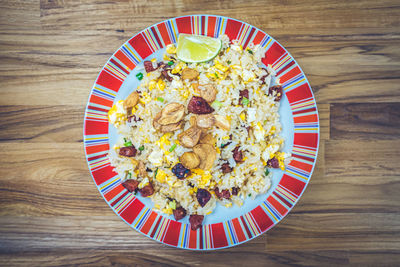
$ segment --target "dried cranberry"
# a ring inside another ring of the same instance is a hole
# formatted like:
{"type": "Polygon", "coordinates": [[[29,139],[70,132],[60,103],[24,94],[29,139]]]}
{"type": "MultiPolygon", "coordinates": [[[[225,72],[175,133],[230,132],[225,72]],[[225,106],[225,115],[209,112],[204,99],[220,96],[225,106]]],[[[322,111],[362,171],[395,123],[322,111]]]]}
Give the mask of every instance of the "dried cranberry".
{"type": "Polygon", "coordinates": [[[172,168],[172,172],[176,175],[178,179],[184,179],[190,175],[190,170],[184,167],[183,164],[179,163],[172,168]]]}
{"type": "Polygon", "coordinates": [[[154,68],[153,63],[150,61],[144,61],[144,67],[146,71],[147,72],[151,72],[156,70],[156,68],[154,68]]]}
{"type": "Polygon", "coordinates": [[[230,191],[227,189],[220,191],[219,190],[218,186],[214,191],[215,191],[215,195],[220,199],[225,198],[225,199],[229,199],[230,197],[230,191]]]}
{"type": "Polygon", "coordinates": [[[152,195],[153,195],[154,191],[153,185],[149,184],[145,186],[138,191],[140,192],[142,197],[148,197],[152,195]]]}
{"type": "Polygon", "coordinates": [[[239,188],[235,187],[233,187],[232,190],[232,195],[237,196],[238,194],[239,188]]]}
{"type": "Polygon", "coordinates": [[[207,102],[206,100],[202,98],[197,96],[193,96],[189,102],[188,105],[188,111],[195,114],[208,114],[213,112],[214,110],[207,102]]]}
{"type": "Polygon", "coordinates": [[[122,186],[126,189],[131,193],[136,190],[139,184],[139,182],[135,180],[126,180],[126,181],[122,183],[122,186]]]}
{"type": "Polygon", "coordinates": [[[279,168],[279,160],[277,158],[273,157],[273,158],[268,160],[267,163],[267,167],[274,168],[279,168]]]}
{"type": "Polygon", "coordinates": [[[241,98],[244,97],[249,98],[249,93],[248,89],[243,89],[245,90],[241,90],[239,93],[239,94],[241,98]]]}
{"type": "Polygon", "coordinates": [[[124,147],[120,148],[119,153],[119,155],[127,157],[132,157],[136,156],[137,151],[135,147],[132,145],[133,146],[124,147]]]}
{"type": "Polygon", "coordinates": [[[205,189],[198,189],[196,195],[196,197],[201,207],[204,207],[208,202],[211,198],[211,196],[210,192],[205,189]]]}
{"type": "Polygon", "coordinates": [[[242,106],[242,101],[243,97],[247,97],[245,98],[249,99],[249,93],[248,89],[244,89],[246,90],[241,90],[239,93],[240,97],[239,102],[242,106]]]}
{"type": "Polygon", "coordinates": [[[278,102],[279,101],[280,101],[283,95],[283,89],[281,85],[276,85],[271,87],[270,87],[268,91],[268,95],[272,96],[273,94],[275,97],[275,99],[274,100],[278,102]]]}
{"type": "Polygon", "coordinates": [[[224,174],[232,172],[233,168],[230,167],[229,163],[225,163],[221,165],[221,169],[224,174]]]}
{"type": "Polygon", "coordinates": [[[204,216],[202,215],[190,215],[189,220],[191,227],[192,230],[195,231],[200,228],[201,228],[203,220],[204,220],[204,216]]]}
{"type": "Polygon", "coordinates": [[[186,210],[182,207],[180,207],[178,208],[174,210],[173,209],[173,214],[176,221],[177,221],[185,217],[186,215],[186,210]]]}
{"type": "Polygon", "coordinates": [[[169,81],[172,81],[173,79],[171,76],[170,77],[167,70],[162,70],[161,73],[164,78],[169,81]]]}
{"type": "Polygon", "coordinates": [[[236,162],[238,163],[243,161],[243,155],[242,151],[239,151],[239,146],[238,146],[231,152],[233,153],[233,157],[235,161],[236,162]]]}

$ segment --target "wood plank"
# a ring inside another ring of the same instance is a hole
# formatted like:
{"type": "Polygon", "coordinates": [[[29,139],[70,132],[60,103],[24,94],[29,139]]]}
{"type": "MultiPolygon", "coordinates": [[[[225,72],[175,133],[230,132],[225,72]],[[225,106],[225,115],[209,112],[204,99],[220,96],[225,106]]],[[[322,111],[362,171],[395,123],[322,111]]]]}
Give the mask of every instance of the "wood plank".
{"type": "Polygon", "coordinates": [[[85,106],[47,106],[32,105],[28,106],[0,106],[0,115],[2,119],[0,122],[0,142],[59,142],[65,142],[69,143],[78,142],[82,142],[83,136],[82,129],[84,112],[85,106]]]}
{"type": "Polygon", "coordinates": [[[267,4],[260,0],[250,2],[234,1],[225,0],[213,5],[207,2],[191,1],[190,5],[180,1],[155,1],[152,5],[148,5],[144,2],[126,1],[117,3],[105,2],[98,4],[94,0],[81,3],[77,1],[59,2],[55,5],[43,4],[48,1],[41,1],[41,21],[44,28],[69,29],[76,29],[100,27],[114,29],[119,26],[139,25],[145,21],[151,24],[165,18],[188,14],[207,14],[228,15],[239,18],[257,26],[262,23],[263,28],[281,30],[307,29],[319,28],[331,31],[338,28],[361,28],[365,27],[376,28],[394,28],[399,25],[398,17],[400,16],[398,9],[394,8],[392,1],[377,1],[364,0],[353,2],[343,0],[332,2],[308,0],[299,5],[293,0],[284,2],[274,1],[267,4]],[[305,15],[308,23],[303,23],[305,15]],[[85,10],[85,16],[79,15],[85,10]],[[108,20],[111,24],[102,22],[108,20]],[[99,16],[103,20],[97,20],[99,16]],[[121,12],[127,10],[131,12],[121,12]],[[133,18],[131,14],[136,14],[133,18]]]}
{"type": "Polygon", "coordinates": [[[297,250],[303,251],[314,250],[346,250],[369,251],[379,251],[400,250],[400,244],[398,241],[400,237],[400,226],[398,213],[364,213],[360,214],[355,212],[326,214],[322,211],[315,214],[300,214],[290,213],[286,219],[278,227],[271,229],[268,233],[268,250],[276,251],[297,250]]]}
{"type": "Polygon", "coordinates": [[[13,1],[0,1],[0,29],[6,29],[10,30],[21,29],[26,29],[33,30],[33,29],[40,30],[40,6],[37,0],[15,0],[13,1]]]}
{"type": "Polygon", "coordinates": [[[365,141],[330,140],[321,143],[320,152],[318,156],[318,161],[313,175],[308,186],[299,202],[291,212],[291,214],[295,214],[344,213],[348,214],[381,213],[391,214],[400,212],[400,195],[396,193],[400,190],[400,172],[398,169],[399,152],[400,142],[391,140],[373,141],[375,142],[365,141]]]}
{"type": "Polygon", "coordinates": [[[366,140],[330,140],[325,143],[325,161],[330,163],[325,165],[326,176],[326,180],[328,180],[332,177],[342,177],[342,182],[348,177],[357,177],[364,180],[361,183],[376,184],[391,178],[395,178],[400,176],[400,171],[398,161],[400,154],[400,141],[398,140],[374,140],[373,142],[366,140]]]}
{"type": "Polygon", "coordinates": [[[370,139],[375,140],[394,139],[398,139],[400,135],[400,103],[377,103],[373,105],[364,103],[352,103],[340,104],[336,103],[331,105],[330,119],[331,123],[330,132],[333,139],[344,139],[351,140],[370,139]]]}
{"type": "MultiPolygon", "coordinates": [[[[141,234],[133,229],[114,214],[106,214],[98,215],[89,212],[85,215],[81,216],[52,216],[54,217],[30,215],[28,220],[23,216],[1,216],[0,221],[0,252],[39,251],[53,249],[100,249],[106,247],[107,249],[126,250],[137,249],[144,250],[155,248],[161,251],[184,251],[157,242],[141,234]]],[[[263,235],[252,240],[240,248],[232,248],[232,250],[239,251],[250,251],[259,252],[264,251],[267,235],[263,235]]]]}
{"type": "Polygon", "coordinates": [[[104,214],[113,214],[100,195],[90,175],[85,159],[82,143],[1,143],[2,159],[0,163],[0,209],[0,215],[14,215],[33,216],[37,215],[46,216],[85,215],[89,213],[94,216],[104,214]]]}
{"type": "Polygon", "coordinates": [[[362,251],[353,251],[342,250],[322,251],[316,250],[313,252],[303,251],[299,252],[295,251],[277,252],[270,251],[266,254],[253,253],[249,252],[237,252],[233,253],[227,250],[203,253],[197,253],[189,251],[176,250],[165,252],[154,249],[144,251],[136,249],[132,249],[129,251],[117,251],[87,249],[86,251],[72,250],[56,250],[32,252],[18,252],[7,255],[0,253],[0,264],[10,266],[23,266],[28,265],[34,262],[41,266],[65,266],[67,262],[68,265],[97,266],[132,266],[130,265],[147,266],[225,266],[231,262],[242,266],[248,264],[250,258],[258,258],[251,266],[321,266],[329,263],[329,266],[338,266],[349,265],[359,266],[361,265],[368,266],[372,263],[384,262],[391,266],[395,266],[398,262],[400,256],[394,251],[388,251],[384,253],[366,253],[362,251]]]}
{"type": "Polygon", "coordinates": [[[317,104],[319,120],[320,124],[320,140],[329,140],[330,138],[330,105],[328,104],[317,104]]]}

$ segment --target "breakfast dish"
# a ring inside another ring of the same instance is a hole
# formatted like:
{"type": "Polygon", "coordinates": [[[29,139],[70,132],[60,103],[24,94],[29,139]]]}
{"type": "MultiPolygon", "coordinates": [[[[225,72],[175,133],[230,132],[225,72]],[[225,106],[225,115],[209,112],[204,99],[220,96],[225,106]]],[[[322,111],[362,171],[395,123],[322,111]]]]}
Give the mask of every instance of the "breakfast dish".
{"type": "Polygon", "coordinates": [[[314,169],[319,145],[319,120],[316,102],[311,87],[299,65],[285,48],[265,32],[247,23],[229,17],[209,15],[186,15],[159,22],[137,33],[119,47],[102,68],[92,87],[85,112],[83,132],[84,149],[90,173],[101,196],[119,218],[140,233],[153,240],[173,247],[196,250],[213,250],[235,246],[255,238],[278,224],[298,202],[309,182],[314,169]]]}
{"type": "Polygon", "coordinates": [[[281,151],[284,145],[284,138],[280,136],[281,128],[279,113],[280,100],[283,96],[283,90],[271,66],[264,68],[261,61],[266,51],[259,45],[250,44],[245,50],[236,40],[230,41],[226,35],[221,35],[218,39],[193,35],[180,35],[177,47],[173,44],[168,45],[162,61],[154,59],[144,61],[144,70],[136,75],[141,84],[125,99],[117,101],[108,112],[109,122],[118,130],[119,138],[108,154],[111,164],[122,179],[122,184],[129,192],[138,193],[143,197],[149,197],[153,201],[155,210],[174,216],[174,220],[180,220],[188,215],[192,230],[200,229],[205,216],[212,213],[218,202],[226,207],[234,205],[241,206],[247,197],[254,199],[257,195],[266,193],[271,184],[271,179],[274,169],[284,170],[290,159],[290,154],[281,151]],[[209,43],[213,45],[202,59],[200,49],[209,43]],[[183,57],[186,62],[179,59],[183,57]]]}

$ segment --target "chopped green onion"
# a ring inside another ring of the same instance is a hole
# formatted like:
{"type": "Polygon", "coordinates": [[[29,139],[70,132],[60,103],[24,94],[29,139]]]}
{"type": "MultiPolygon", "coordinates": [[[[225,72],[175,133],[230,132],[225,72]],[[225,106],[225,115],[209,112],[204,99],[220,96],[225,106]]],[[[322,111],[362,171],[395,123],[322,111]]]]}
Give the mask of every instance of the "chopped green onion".
{"type": "Polygon", "coordinates": [[[128,147],[133,145],[131,141],[128,141],[123,144],[125,145],[123,146],[128,147]]]}
{"type": "Polygon", "coordinates": [[[253,51],[249,49],[247,51],[251,54],[253,55],[253,51]]]}
{"type": "Polygon", "coordinates": [[[139,72],[140,73],[136,74],[136,76],[138,80],[142,80],[143,78],[143,73],[139,72]]]}
{"type": "Polygon", "coordinates": [[[174,144],[170,147],[169,152],[173,152],[174,150],[177,146],[177,144],[174,144]]]}
{"type": "Polygon", "coordinates": [[[215,72],[214,75],[217,77],[215,78],[219,78],[218,74],[215,72]]]}
{"type": "Polygon", "coordinates": [[[174,201],[170,201],[169,203],[169,207],[174,210],[176,209],[176,204],[175,199],[174,201]]]}
{"type": "Polygon", "coordinates": [[[161,97],[157,97],[157,101],[162,102],[164,102],[164,99],[161,97]]]}
{"type": "Polygon", "coordinates": [[[144,145],[143,145],[139,147],[139,151],[143,151],[144,149],[144,145]]]}
{"type": "Polygon", "coordinates": [[[210,105],[215,109],[216,109],[222,106],[222,103],[220,101],[216,100],[210,105]]]}
{"type": "Polygon", "coordinates": [[[226,62],[229,64],[231,64],[231,61],[229,60],[226,62]]]}
{"type": "Polygon", "coordinates": [[[247,195],[249,196],[247,197],[251,197],[251,193],[247,195]]]}
{"type": "Polygon", "coordinates": [[[265,169],[265,175],[268,176],[269,172],[269,170],[267,166],[265,169]]]}
{"type": "Polygon", "coordinates": [[[171,66],[175,63],[173,61],[169,61],[167,64],[170,66],[171,66]]]}
{"type": "Polygon", "coordinates": [[[158,168],[157,168],[154,175],[154,178],[156,178],[158,172],[158,168]]]}
{"type": "Polygon", "coordinates": [[[132,177],[132,173],[128,172],[127,177],[127,179],[131,179],[132,177]]]}
{"type": "Polygon", "coordinates": [[[249,103],[250,102],[248,98],[244,97],[243,96],[242,101],[243,106],[247,106],[249,103]]]}

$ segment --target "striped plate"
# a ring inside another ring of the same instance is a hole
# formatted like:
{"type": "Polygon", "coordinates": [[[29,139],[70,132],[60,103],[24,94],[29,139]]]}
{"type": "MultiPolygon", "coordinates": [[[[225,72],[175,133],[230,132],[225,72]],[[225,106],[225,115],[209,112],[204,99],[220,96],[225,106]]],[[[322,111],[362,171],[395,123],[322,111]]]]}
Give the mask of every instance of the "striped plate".
{"type": "Polygon", "coordinates": [[[265,232],[279,222],[291,209],[299,199],[308,183],[314,168],[319,144],[319,124],[317,108],[311,88],[304,74],[292,56],[274,39],[259,29],[248,24],[231,18],[209,15],[194,15],[169,19],[152,26],[138,33],[120,47],[107,62],[99,74],[91,91],[84,118],[84,144],[88,165],[96,186],[113,211],[134,229],[155,240],[171,246],[187,249],[202,250],[210,250],[234,246],[252,239],[265,232]],[[147,58],[160,58],[165,46],[176,41],[179,33],[198,34],[216,37],[222,34],[227,34],[231,40],[238,39],[245,49],[249,43],[260,44],[266,49],[266,56],[263,60],[264,65],[271,64],[280,79],[285,95],[281,101],[280,114],[283,127],[282,134],[286,140],[284,151],[292,152],[293,159],[285,171],[275,170],[271,187],[267,193],[259,196],[254,200],[247,199],[242,207],[234,207],[230,209],[220,206],[210,215],[206,216],[203,227],[195,232],[191,230],[187,220],[176,222],[169,216],[163,215],[152,210],[151,200],[128,193],[121,184],[120,178],[110,165],[107,156],[110,147],[116,140],[116,130],[108,124],[107,113],[115,101],[126,98],[132,90],[139,85],[135,75],[139,72],[137,67],[147,58]]]}

